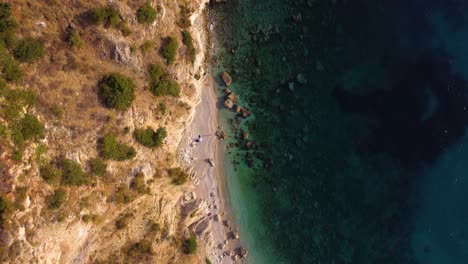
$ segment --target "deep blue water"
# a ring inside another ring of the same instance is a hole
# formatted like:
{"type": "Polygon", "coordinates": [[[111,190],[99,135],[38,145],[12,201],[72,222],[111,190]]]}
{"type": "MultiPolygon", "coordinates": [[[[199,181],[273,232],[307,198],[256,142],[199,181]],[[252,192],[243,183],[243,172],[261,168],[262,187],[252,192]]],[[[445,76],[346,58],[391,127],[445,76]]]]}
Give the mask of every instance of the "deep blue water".
{"type": "MultiPolygon", "coordinates": [[[[229,157],[237,168],[236,190],[249,199],[247,208],[256,208],[237,212],[255,216],[243,230],[256,241],[247,242],[256,252],[255,256],[267,255],[277,263],[435,263],[468,263],[468,109],[468,25],[465,16],[468,12],[468,1],[446,0],[347,0],[271,1],[238,0],[212,7],[217,43],[221,48],[214,53],[212,64],[230,71],[234,79],[232,89],[241,99],[240,104],[252,110],[255,116],[244,119],[225,111],[232,124],[231,140],[238,144],[229,157]],[[246,148],[247,141],[240,139],[241,129],[249,131],[254,147],[246,148]]],[[[253,263],[269,263],[258,256],[253,263]]]]}

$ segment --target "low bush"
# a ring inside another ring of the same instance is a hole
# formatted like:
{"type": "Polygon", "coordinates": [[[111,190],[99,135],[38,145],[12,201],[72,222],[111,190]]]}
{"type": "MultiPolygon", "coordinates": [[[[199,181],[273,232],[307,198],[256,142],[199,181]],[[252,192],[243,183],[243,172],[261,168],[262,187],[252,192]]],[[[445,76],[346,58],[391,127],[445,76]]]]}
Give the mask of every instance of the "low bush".
{"type": "Polygon", "coordinates": [[[91,16],[94,23],[98,25],[112,26],[116,26],[119,24],[120,20],[120,16],[119,12],[112,7],[108,6],[106,7],[102,7],[91,10],[91,16]]]}
{"type": "Polygon", "coordinates": [[[105,136],[99,140],[99,151],[101,155],[104,159],[109,159],[113,160],[120,161],[131,159],[136,156],[136,152],[133,147],[118,143],[116,136],[112,133],[110,133],[105,136]]]}
{"type": "Polygon", "coordinates": [[[12,58],[9,58],[3,66],[2,72],[3,76],[6,81],[16,83],[20,82],[23,76],[23,72],[18,62],[12,58]]]}
{"type": "Polygon", "coordinates": [[[66,193],[64,189],[60,188],[61,189],[57,189],[54,193],[49,199],[49,208],[53,209],[57,209],[61,207],[66,201],[67,197],[66,193]]]}
{"type": "Polygon", "coordinates": [[[44,55],[44,47],[42,42],[37,39],[29,37],[20,40],[18,45],[13,52],[15,58],[21,61],[26,62],[32,62],[42,58],[44,55]]]}
{"type": "Polygon", "coordinates": [[[39,173],[40,171],[40,176],[49,184],[59,184],[61,180],[62,175],[62,171],[52,164],[48,163],[40,167],[39,173]]]}
{"type": "Polygon", "coordinates": [[[117,229],[120,230],[125,228],[129,225],[128,224],[133,216],[133,214],[129,213],[125,213],[127,214],[121,214],[117,220],[115,224],[117,229]]]}
{"type": "Polygon", "coordinates": [[[162,103],[160,103],[157,109],[158,112],[162,114],[165,114],[167,110],[167,108],[166,104],[162,103]]]}
{"type": "Polygon", "coordinates": [[[148,40],[149,41],[145,41],[140,47],[141,50],[143,54],[147,54],[148,53],[154,48],[154,44],[153,42],[148,40]]]}
{"type": "Polygon", "coordinates": [[[11,31],[16,29],[18,25],[16,21],[15,20],[11,18],[12,11],[12,7],[11,4],[7,3],[0,3],[0,32],[2,32],[11,31]]]}
{"type": "Polygon", "coordinates": [[[145,177],[143,173],[137,173],[139,174],[135,175],[130,184],[130,187],[136,191],[140,194],[145,194],[147,191],[145,180],[145,177]]]}
{"type": "Polygon", "coordinates": [[[114,196],[115,202],[122,204],[126,204],[132,201],[133,199],[133,195],[129,189],[126,185],[122,185],[124,186],[119,187],[116,192],[114,196]]]}
{"type": "Polygon", "coordinates": [[[161,50],[163,56],[166,60],[167,64],[170,65],[174,63],[175,62],[179,46],[177,38],[174,36],[169,36],[163,40],[163,44],[161,50]]]}
{"type": "Polygon", "coordinates": [[[63,159],[61,162],[60,166],[62,171],[62,182],[67,185],[72,185],[77,186],[89,183],[88,175],[83,171],[83,169],[80,164],[72,160],[68,159],[63,159]]]}
{"type": "Polygon", "coordinates": [[[119,23],[119,28],[123,36],[126,36],[124,37],[131,35],[133,32],[129,26],[128,25],[127,21],[125,20],[124,20],[119,23]]]}
{"type": "Polygon", "coordinates": [[[187,30],[183,30],[182,33],[182,41],[185,46],[186,46],[187,50],[187,56],[189,61],[193,64],[195,61],[196,51],[193,43],[193,39],[189,31],[187,30]]]}
{"type": "Polygon", "coordinates": [[[156,18],[158,13],[157,12],[149,3],[146,3],[138,9],[136,13],[136,16],[138,23],[143,24],[150,24],[154,22],[156,18]]]}
{"type": "Polygon", "coordinates": [[[163,67],[159,65],[150,65],[149,70],[149,74],[151,82],[150,87],[151,92],[156,96],[167,96],[167,95],[175,97],[180,95],[180,89],[179,84],[175,81],[171,79],[168,73],[164,71],[163,67]]]}
{"type": "Polygon", "coordinates": [[[0,197],[0,226],[3,230],[7,230],[9,226],[9,222],[12,215],[14,211],[14,209],[13,205],[9,199],[5,197],[0,197]]]}
{"type": "Polygon", "coordinates": [[[112,73],[105,76],[99,81],[98,86],[98,94],[101,101],[105,106],[110,108],[114,108],[118,110],[127,110],[131,105],[135,98],[135,85],[132,79],[126,77],[121,74],[117,73],[112,73]]]}
{"type": "Polygon", "coordinates": [[[145,262],[145,263],[151,259],[154,254],[151,244],[148,240],[142,240],[139,242],[137,242],[128,247],[125,253],[126,253],[126,257],[139,262],[145,262]]]}
{"type": "Polygon", "coordinates": [[[197,250],[198,244],[197,246],[197,241],[195,236],[192,232],[192,234],[190,234],[189,238],[188,238],[184,241],[184,245],[183,250],[185,254],[192,254],[197,250]]]}
{"type": "Polygon", "coordinates": [[[168,174],[169,177],[172,178],[173,183],[177,185],[180,185],[186,182],[188,178],[188,174],[183,170],[180,168],[172,168],[167,170],[168,174]]]}
{"type": "Polygon", "coordinates": [[[188,28],[192,25],[191,24],[190,18],[192,11],[189,7],[185,5],[181,5],[180,7],[179,5],[180,11],[180,18],[178,24],[181,28],[188,28]]]}
{"type": "Polygon", "coordinates": [[[147,147],[153,148],[162,146],[163,142],[163,141],[167,136],[167,132],[165,128],[159,128],[155,131],[148,127],[149,128],[143,129],[136,129],[134,133],[134,136],[137,142],[147,147]]]}
{"type": "Polygon", "coordinates": [[[83,40],[81,38],[80,34],[78,32],[74,31],[70,33],[67,40],[71,47],[76,47],[78,48],[83,46],[84,44],[83,40]]]}
{"type": "Polygon", "coordinates": [[[88,161],[89,166],[91,174],[95,176],[102,176],[106,174],[107,172],[107,164],[102,159],[98,158],[93,158],[88,161]]]}
{"type": "Polygon", "coordinates": [[[25,141],[32,139],[39,139],[44,138],[44,127],[42,123],[35,116],[30,114],[27,114],[20,120],[11,124],[10,123],[11,135],[12,139],[16,146],[21,148],[25,141]]]}

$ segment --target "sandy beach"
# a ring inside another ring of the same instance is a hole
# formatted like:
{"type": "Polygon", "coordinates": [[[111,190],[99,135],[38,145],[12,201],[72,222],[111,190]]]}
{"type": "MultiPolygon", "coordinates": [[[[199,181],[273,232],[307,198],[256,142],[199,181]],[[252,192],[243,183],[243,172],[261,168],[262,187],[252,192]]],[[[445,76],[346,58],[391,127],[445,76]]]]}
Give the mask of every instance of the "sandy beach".
{"type": "Polygon", "coordinates": [[[215,93],[215,82],[212,75],[208,74],[203,81],[203,84],[201,88],[200,101],[196,107],[193,118],[181,142],[180,148],[180,157],[188,169],[191,175],[192,187],[196,197],[202,199],[206,206],[200,208],[206,208],[205,217],[209,219],[211,232],[211,236],[207,241],[207,254],[213,263],[242,263],[240,259],[235,260],[234,253],[240,246],[240,240],[232,238],[232,234],[237,233],[230,208],[227,190],[224,167],[224,155],[219,140],[215,134],[219,128],[218,119],[217,99],[215,93]],[[209,159],[213,159],[214,167],[210,164],[209,159]],[[198,139],[200,135],[201,140],[198,139]]]}

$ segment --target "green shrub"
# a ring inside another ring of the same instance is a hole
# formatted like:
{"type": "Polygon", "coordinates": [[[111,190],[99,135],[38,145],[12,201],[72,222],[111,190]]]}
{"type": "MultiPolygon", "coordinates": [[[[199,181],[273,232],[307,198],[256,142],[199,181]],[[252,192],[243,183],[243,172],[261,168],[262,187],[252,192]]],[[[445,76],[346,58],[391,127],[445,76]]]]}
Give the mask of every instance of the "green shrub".
{"type": "Polygon", "coordinates": [[[109,159],[113,160],[120,161],[131,159],[136,156],[136,152],[133,147],[118,143],[115,134],[110,133],[100,139],[99,145],[100,151],[101,156],[105,159],[109,159]]]}
{"type": "Polygon", "coordinates": [[[165,114],[167,110],[167,108],[166,104],[162,103],[160,103],[157,109],[158,112],[162,114],[165,114]]]}
{"type": "Polygon", "coordinates": [[[80,34],[78,32],[74,31],[73,33],[72,31],[68,37],[68,43],[69,43],[71,47],[78,47],[76,48],[82,47],[84,43],[81,38],[80,34]]]}
{"type": "Polygon", "coordinates": [[[0,227],[5,230],[8,229],[9,223],[8,223],[14,211],[14,209],[13,205],[10,200],[5,197],[0,197],[0,227]]]}
{"type": "Polygon", "coordinates": [[[122,34],[122,35],[126,37],[127,36],[131,35],[133,32],[129,26],[128,25],[126,20],[124,20],[120,22],[119,27],[122,34]]]}
{"type": "Polygon", "coordinates": [[[26,114],[23,118],[20,123],[21,131],[24,139],[27,140],[35,138],[43,138],[44,136],[44,125],[38,120],[36,116],[30,114],[26,114]]]}
{"type": "Polygon", "coordinates": [[[119,187],[116,192],[114,196],[115,200],[115,202],[122,204],[126,204],[132,201],[133,200],[133,196],[131,192],[128,187],[129,186],[124,185],[120,187],[119,187]]]}
{"type": "Polygon", "coordinates": [[[187,56],[189,60],[192,64],[195,62],[196,51],[194,46],[193,43],[193,39],[189,31],[187,30],[183,30],[182,33],[182,41],[185,46],[186,46],[187,50],[187,56]]]}
{"type": "Polygon", "coordinates": [[[59,187],[49,199],[49,208],[53,209],[57,209],[61,207],[62,204],[66,202],[66,198],[67,199],[65,190],[59,187]]]}
{"type": "Polygon", "coordinates": [[[44,55],[44,47],[42,42],[37,39],[28,37],[28,38],[21,39],[18,45],[15,49],[13,53],[15,57],[16,58],[21,61],[26,62],[32,62],[37,60],[43,57],[44,55]]]}
{"type": "Polygon", "coordinates": [[[149,128],[143,129],[136,129],[134,133],[134,136],[137,142],[147,147],[153,148],[154,147],[158,147],[162,146],[163,142],[163,141],[167,136],[167,132],[165,128],[159,128],[155,131],[148,127],[149,128]]]}
{"type": "Polygon", "coordinates": [[[24,208],[23,203],[26,201],[28,189],[26,186],[19,186],[15,188],[17,189],[16,190],[14,206],[17,209],[24,210],[24,208]]]}
{"type": "Polygon", "coordinates": [[[2,71],[4,79],[9,82],[17,83],[21,80],[23,76],[23,72],[18,62],[12,58],[9,58],[5,64],[4,63],[2,71]]]}
{"type": "Polygon", "coordinates": [[[19,39],[14,30],[9,30],[5,31],[0,31],[0,44],[2,45],[9,50],[13,50],[18,44],[19,43],[19,39]]]}
{"type": "Polygon", "coordinates": [[[134,260],[139,261],[148,260],[148,258],[154,255],[154,252],[149,241],[145,240],[143,240],[135,243],[129,247],[126,251],[126,256],[131,259],[134,260]]]}
{"type": "Polygon", "coordinates": [[[90,170],[93,175],[98,176],[102,176],[106,174],[107,172],[107,164],[102,159],[98,158],[92,158],[94,159],[90,159],[88,163],[89,163],[90,170]]]}
{"type": "Polygon", "coordinates": [[[184,242],[184,253],[187,254],[193,254],[197,249],[197,241],[195,235],[192,233],[189,238],[187,238],[184,242]]]}
{"type": "Polygon", "coordinates": [[[165,38],[163,42],[163,44],[161,50],[163,56],[166,60],[168,65],[170,65],[174,63],[175,62],[178,50],[178,41],[176,37],[174,36],[170,36],[166,38],[165,38]]]}
{"type": "Polygon", "coordinates": [[[156,96],[164,96],[169,95],[174,97],[179,96],[180,92],[180,88],[178,83],[170,78],[169,74],[159,65],[150,65],[149,70],[149,74],[151,82],[150,87],[151,92],[156,96]]]}
{"type": "Polygon", "coordinates": [[[60,166],[62,170],[62,182],[67,185],[73,185],[77,186],[82,185],[88,183],[87,175],[85,173],[82,168],[80,164],[72,160],[68,159],[63,159],[61,162],[60,166]]]}
{"type": "Polygon", "coordinates": [[[0,32],[11,31],[16,29],[18,24],[17,23],[14,19],[11,19],[12,9],[11,4],[7,3],[0,3],[0,32]]]}
{"type": "Polygon", "coordinates": [[[1,101],[0,104],[0,108],[2,116],[5,119],[12,122],[10,125],[15,125],[17,130],[20,130],[19,124],[17,119],[20,117],[22,112],[25,107],[34,105],[36,101],[36,95],[33,91],[29,90],[22,90],[10,89],[6,88],[6,84],[0,80],[0,89],[5,88],[0,92],[4,98],[3,104],[1,101]]]}
{"type": "Polygon", "coordinates": [[[91,10],[91,16],[94,23],[100,25],[104,24],[106,26],[115,26],[119,24],[120,20],[120,15],[118,11],[113,8],[109,6],[105,7],[102,7],[91,10]]]}
{"type": "Polygon", "coordinates": [[[127,214],[121,214],[117,220],[116,223],[116,228],[119,230],[123,229],[127,227],[129,222],[133,216],[133,214],[129,213],[125,213],[127,214]]]}
{"type": "Polygon", "coordinates": [[[64,111],[63,107],[62,107],[59,105],[56,104],[52,106],[51,110],[56,119],[62,119],[64,115],[64,111]]]}
{"type": "Polygon", "coordinates": [[[118,73],[112,73],[105,76],[99,81],[98,86],[98,94],[101,101],[105,106],[110,108],[114,108],[118,110],[127,110],[131,105],[135,98],[135,86],[134,82],[130,79],[118,73]]]}
{"type": "Polygon", "coordinates": [[[158,13],[157,12],[149,3],[146,3],[138,9],[136,13],[136,15],[138,23],[143,24],[149,24],[153,23],[156,18],[158,13]]]}
{"type": "Polygon", "coordinates": [[[145,177],[143,173],[138,173],[132,180],[129,186],[140,194],[144,194],[147,192],[145,180],[145,177]]]}
{"type": "Polygon", "coordinates": [[[40,167],[40,176],[49,184],[59,184],[62,176],[62,171],[55,166],[49,163],[40,167]]]}
{"type": "Polygon", "coordinates": [[[172,178],[173,183],[177,185],[180,185],[186,182],[188,178],[188,174],[180,168],[172,168],[167,170],[169,177],[172,178]]]}
{"type": "Polygon", "coordinates": [[[150,52],[154,47],[154,43],[153,42],[148,40],[149,41],[145,41],[140,47],[140,48],[142,52],[142,53],[146,54],[150,52]]]}
{"type": "Polygon", "coordinates": [[[83,214],[81,218],[85,223],[94,222],[98,220],[98,215],[92,214],[83,214]]]}

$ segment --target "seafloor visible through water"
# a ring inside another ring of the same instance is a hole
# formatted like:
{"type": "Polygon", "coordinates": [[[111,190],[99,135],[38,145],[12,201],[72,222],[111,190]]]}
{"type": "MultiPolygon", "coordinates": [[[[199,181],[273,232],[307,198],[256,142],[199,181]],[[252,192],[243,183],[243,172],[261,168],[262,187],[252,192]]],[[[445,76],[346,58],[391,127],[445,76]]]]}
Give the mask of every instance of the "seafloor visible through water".
{"type": "Polygon", "coordinates": [[[229,0],[223,4],[212,4],[211,13],[215,46],[212,56],[212,64],[216,69],[227,70],[235,80],[230,88],[240,99],[239,104],[251,110],[253,115],[245,119],[228,110],[223,110],[222,115],[231,131],[228,143],[228,188],[243,241],[249,250],[249,263],[348,263],[449,264],[468,263],[468,81],[468,1],[460,0],[229,0]],[[244,131],[250,133],[247,140],[242,139],[244,131]]]}

